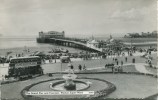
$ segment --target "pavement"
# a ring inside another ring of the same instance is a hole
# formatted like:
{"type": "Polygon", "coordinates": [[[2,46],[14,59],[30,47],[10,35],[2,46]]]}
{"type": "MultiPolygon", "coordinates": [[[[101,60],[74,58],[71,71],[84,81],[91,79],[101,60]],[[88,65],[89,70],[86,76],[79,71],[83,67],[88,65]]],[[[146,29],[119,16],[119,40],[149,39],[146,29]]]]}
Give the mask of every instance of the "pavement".
{"type": "Polygon", "coordinates": [[[9,64],[7,63],[3,64],[0,64],[0,80],[4,80],[4,75],[8,75],[8,68],[9,64]]]}
{"type": "Polygon", "coordinates": [[[154,74],[150,72],[145,68],[145,64],[141,63],[138,63],[136,64],[135,65],[136,70],[137,70],[141,73],[150,74],[154,74]]]}
{"type": "MultiPolygon", "coordinates": [[[[80,58],[71,58],[72,63],[73,62],[76,62],[76,67],[78,63],[79,64],[82,64],[82,62],[86,64],[87,62],[87,66],[89,66],[88,63],[93,62],[92,65],[93,63],[92,67],[85,68],[88,70],[101,69],[106,67],[102,66],[104,65],[103,63],[109,62],[110,64],[109,60],[111,61],[110,59],[114,58],[112,57],[117,57],[119,56],[108,56],[106,60],[102,59],[99,57],[93,57],[92,60],[86,61],[80,58]],[[97,65],[98,66],[93,66],[93,65],[97,65]],[[100,63],[100,64],[98,63],[99,61],[100,63]],[[96,60],[96,64],[95,62],[96,60]]],[[[44,68],[47,69],[48,67],[48,73],[52,71],[55,72],[53,71],[59,72],[60,70],[60,68],[58,68],[54,70],[55,67],[60,66],[59,63],[60,65],[60,59],[56,59],[56,64],[54,60],[53,61],[51,64],[48,59],[47,61],[46,59],[46,63],[44,64],[44,68]]],[[[3,64],[0,64],[0,80],[5,79],[1,76],[7,75],[8,71],[8,68],[9,64],[7,63],[3,64]]],[[[152,73],[150,72],[144,67],[145,63],[141,63],[139,62],[135,64],[135,67],[139,72],[144,73],[152,73]]],[[[143,52],[144,53],[137,52],[136,51],[133,55],[133,57],[137,56],[141,56],[145,53],[143,52]]],[[[128,56],[128,54],[129,53],[125,52],[125,56],[128,56]]],[[[153,55],[157,53],[155,52],[151,52],[152,55],[153,53],[153,55]]],[[[121,55],[120,55],[119,57],[124,57],[121,55]]],[[[62,64],[65,66],[66,66],[64,63],[62,64]]],[[[131,63],[127,63],[128,65],[131,63]]],[[[124,65],[126,65],[125,63],[124,65]]],[[[76,71],[78,71],[77,69],[76,71]]]]}

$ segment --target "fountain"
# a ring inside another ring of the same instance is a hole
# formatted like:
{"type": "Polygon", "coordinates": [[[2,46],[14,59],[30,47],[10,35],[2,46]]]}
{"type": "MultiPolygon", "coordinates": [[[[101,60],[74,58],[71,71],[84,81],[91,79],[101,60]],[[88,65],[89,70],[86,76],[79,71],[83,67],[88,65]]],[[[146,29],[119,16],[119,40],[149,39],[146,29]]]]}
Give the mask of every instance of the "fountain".
{"type": "Polygon", "coordinates": [[[89,82],[85,82],[81,80],[77,79],[77,75],[75,75],[73,70],[71,69],[66,70],[68,71],[68,74],[63,75],[63,80],[57,81],[59,82],[51,83],[50,84],[50,88],[57,91],[73,91],[74,90],[75,91],[84,90],[90,87],[91,82],[87,81],[89,82]]]}
{"type": "Polygon", "coordinates": [[[63,79],[65,80],[64,88],[67,90],[76,90],[76,83],[74,81],[77,77],[77,75],[75,75],[72,69],[69,69],[69,71],[68,75],[63,75],[63,79]]]}

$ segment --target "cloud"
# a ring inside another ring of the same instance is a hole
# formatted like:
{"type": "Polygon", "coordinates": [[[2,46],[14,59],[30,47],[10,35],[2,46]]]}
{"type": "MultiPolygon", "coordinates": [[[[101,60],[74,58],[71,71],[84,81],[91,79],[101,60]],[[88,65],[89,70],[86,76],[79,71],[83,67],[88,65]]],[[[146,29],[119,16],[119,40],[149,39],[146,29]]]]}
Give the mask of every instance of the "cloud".
{"type": "Polygon", "coordinates": [[[154,4],[153,0],[111,0],[74,0],[0,0],[0,28],[1,26],[0,33],[8,35],[22,35],[26,34],[31,35],[36,35],[40,30],[47,31],[53,30],[56,31],[65,31],[69,35],[73,35],[80,34],[85,35],[85,33],[90,34],[94,34],[98,35],[98,33],[103,33],[101,34],[116,32],[122,33],[123,32],[144,31],[145,29],[149,31],[154,29],[156,24],[153,22],[156,22],[153,17],[156,13],[152,10],[154,10],[153,5],[154,4]]]}
{"type": "Polygon", "coordinates": [[[132,8],[128,10],[122,11],[118,10],[111,15],[111,18],[113,19],[126,20],[130,20],[128,21],[133,20],[131,21],[136,20],[134,21],[142,20],[149,15],[150,15],[150,10],[144,7],[145,8],[140,9],[132,8]]]}

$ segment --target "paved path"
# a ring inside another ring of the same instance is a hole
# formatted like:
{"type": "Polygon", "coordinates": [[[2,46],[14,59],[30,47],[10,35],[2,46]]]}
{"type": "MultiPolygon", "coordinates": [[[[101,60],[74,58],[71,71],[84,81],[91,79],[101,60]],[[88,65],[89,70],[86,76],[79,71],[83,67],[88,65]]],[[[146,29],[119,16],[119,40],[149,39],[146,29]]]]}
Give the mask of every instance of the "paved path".
{"type": "Polygon", "coordinates": [[[4,77],[3,77],[4,75],[7,75],[8,74],[8,66],[10,65],[6,63],[5,64],[0,64],[0,80],[4,79],[4,77]],[[3,75],[3,76],[2,75],[3,75]]]}
{"type": "Polygon", "coordinates": [[[150,72],[145,68],[144,64],[145,65],[146,64],[140,63],[136,63],[135,66],[136,70],[142,73],[150,74],[154,74],[150,72]]]}
{"type": "MultiPolygon", "coordinates": [[[[8,74],[8,70],[9,64],[6,63],[3,65],[4,64],[0,64],[0,81],[2,79],[2,75],[7,75],[8,74]]],[[[136,66],[135,67],[137,71],[141,72],[142,73],[148,73],[153,74],[153,73],[147,70],[144,65],[146,64],[141,63],[137,63],[135,64],[136,66]]],[[[87,68],[87,70],[89,70],[100,69],[105,68],[105,67],[101,65],[98,65],[92,68],[87,68]]],[[[75,59],[77,58],[71,58],[71,61],[75,61],[74,62],[78,61],[82,61],[82,59],[80,58],[75,59]]],[[[144,54],[145,53],[141,53],[137,52],[132,55],[137,56],[139,56],[144,54]]],[[[59,63],[60,63],[60,59],[56,59],[56,62],[59,63]]],[[[93,57],[95,58],[91,58],[93,59],[97,59],[95,60],[99,59],[98,60],[102,58],[93,57]]],[[[50,63],[48,62],[50,61],[46,60],[46,65],[50,63]]],[[[106,59],[113,58],[113,56],[111,57],[111,56],[106,59]]],[[[132,63],[127,63],[129,64],[123,64],[125,65],[129,65],[132,63]]],[[[152,52],[152,54],[156,54],[156,52],[152,52]]],[[[125,53],[125,57],[126,56],[129,54],[125,53]]],[[[54,61],[54,59],[52,63],[53,65],[54,61]]],[[[122,56],[121,54],[120,58],[122,56]]]]}

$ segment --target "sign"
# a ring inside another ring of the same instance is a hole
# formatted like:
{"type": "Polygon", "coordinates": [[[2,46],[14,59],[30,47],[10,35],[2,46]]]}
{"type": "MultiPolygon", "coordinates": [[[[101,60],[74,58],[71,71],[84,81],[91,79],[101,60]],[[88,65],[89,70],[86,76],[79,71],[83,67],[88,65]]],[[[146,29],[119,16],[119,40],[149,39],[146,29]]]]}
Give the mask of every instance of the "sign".
{"type": "Polygon", "coordinates": [[[18,68],[22,67],[35,66],[37,65],[37,62],[27,62],[25,63],[19,63],[15,64],[15,67],[17,68],[20,67],[18,68]]]}
{"type": "Polygon", "coordinates": [[[28,92],[24,93],[27,95],[94,95],[94,91],[30,91],[28,92]]]}

